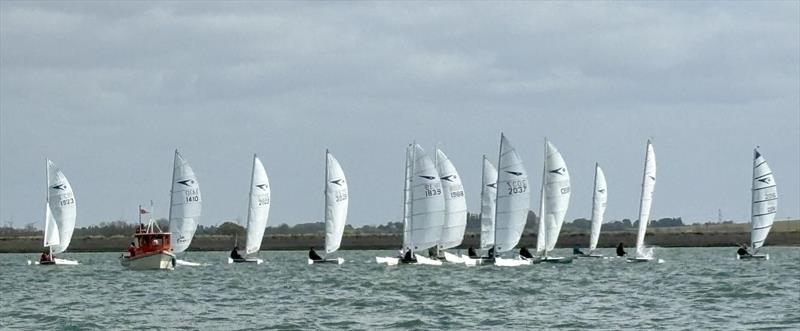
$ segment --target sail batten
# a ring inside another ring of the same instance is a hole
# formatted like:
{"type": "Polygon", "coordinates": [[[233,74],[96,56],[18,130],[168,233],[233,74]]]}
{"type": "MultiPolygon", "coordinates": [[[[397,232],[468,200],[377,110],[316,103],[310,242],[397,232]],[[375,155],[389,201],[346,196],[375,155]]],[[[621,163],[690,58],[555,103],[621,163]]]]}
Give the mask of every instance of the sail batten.
{"type": "Polygon", "coordinates": [[[246,254],[252,254],[258,252],[260,249],[268,219],[271,201],[271,188],[269,182],[268,176],[261,160],[255,154],[254,156],[251,177],[248,212],[246,247],[246,254]]]}
{"type": "Polygon", "coordinates": [[[507,138],[502,133],[498,163],[497,191],[495,217],[495,253],[498,254],[512,249],[519,243],[526,220],[530,205],[530,196],[528,180],[528,175],[520,156],[507,138]]]}
{"type": "Polygon", "coordinates": [[[594,251],[597,247],[600,232],[603,221],[605,211],[607,204],[607,186],[605,177],[603,172],[599,165],[596,164],[595,171],[595,177],[593,195],[592,211],[591,230],[589,250],[594,251]]]}
{"type": "Polygon", "coordinates": [[[347,216],[349,197],[347,182],[343,171],[339,163],[332,154],[326,152],[326,177],[325,194],[326,198],[325,209],[325,226],[326,230],[325,249],[328,254],[332,253],[339,249],[341,242],[347,216]]]}
{"type": "Polygon", "coordinates": [[[643,174],[639,216],[639,226],[637,235],[636,250],[637,257],[649,257],[651,251],[646,249],[644,241],[647,227],[649,223],[651,208],[656,180],[656,162],[654,148],[648,139],[646,150],[644,169],[643,174]]]}
{"type": "Polygon", "coordinates": [[[455,167],[446,155],[440,149],[436,149],[436,167],[439,174],[445,203],[445,218],[441,238],[439,244],[439,249],[447,249],[455,247],[461,244],[466,229],[467,213],[466,199],[461,179],[455,167]]]}
{"type": "Polygon", "coordinates": [[[764,158],[757,149],[754,152],[751,206],[751,247],[754,254],[763,245],[773,224],[778,204],[778,194],[774,176],[769,166],[764,158]]]}
{"type": "Polygon", "coordinates": [[[489,249],[494,245],[495,215],[495,208],[497,192],[497,168],[484,156],[483,158],[482,173],[481,209],[481,222],[480,249],[489,249]]]}
{"type": "Polygon", "coordinates": [[[176,149],[175,153],[172,182],[171,199],[169,217],[171,237],[171,247],[174,252],[179,253],[185,251],[190,245],[196,230],[198,218],[201,216],[201,195],[198,181],[196,176],[187,161],[186,161],[176,149]]]}
{"type": "Polygon", "coordinates": [[[51,161],[47,159],[47,186],[48,196],[46,214],[46,232],[45,237],[50,245],[45,245],[52,248],[52,253],[57,254],[66,251],[71,241],[71,238],[74,230],[76,217],[76,206],[75,199],[72,187],[65,176],[57,166],[51,161]]]}

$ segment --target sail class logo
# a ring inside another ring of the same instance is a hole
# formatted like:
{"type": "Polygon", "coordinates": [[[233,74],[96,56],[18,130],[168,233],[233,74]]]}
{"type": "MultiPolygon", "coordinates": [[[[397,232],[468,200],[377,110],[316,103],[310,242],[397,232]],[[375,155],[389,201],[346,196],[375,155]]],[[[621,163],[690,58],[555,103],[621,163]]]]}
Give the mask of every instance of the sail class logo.
{"type": "Polygon", "coordinates": [[[53,189],[60,190],[64,190],[68,187],[66,185],[62,183],[62,184],[55,185],[51,187],[53,189]]]}
{"type": "Polygon", "coordinates": [[[656,177],[651,175],[652,176],[647,176],[650,178],[654,181],[656,180],[656,177]]]}
{"type": "Polygon", "coordinates": [[[435,178],[437,177],[433,176],[420,175],[419,177],[429,180],[432,180],[437,179],[435,178]]]}
{"type": "Polygon", "coordinates": [[[599,189],[598,191],[599,193],[603,193],[607,190],[605,189],[599,189]]]}
{"type": "Polygon", "coordinates": [[[490,183],[492,184],[487,184],[487,187],[490,187],[496,189],[497,187],[497,183],[490,183]]]}
{"type": "Polygon", "coordinates": [[[759,179],[759,181],[764,183],[766,184],[770,184],[771,179],[768,177],[764,177],[766,178],[759,179]]]}
{"type": "Polygon", "coordinates": [[[269,186],[266,184],[260,184],[256,185],[256,187],[262,190],[267,190],[265,189],[269,186]]]}
{"type": "Polygon", "coordinates": [[[565,175],[563,174],[567,171],[566,170],[564,167],[560,167],[560,168],[548,171],[551,173],[557,174],[560,175],[565,175]]]}
{"type": "Polygon", "coordinates": [[[343,186],[341,185],[345,182],[344,181],[343,179],[337,179],[330,182],[339,186],[343,186]]]}
{"type": "Polygon", "coordinates": [[[522,174],[522,172],[510,171],[506,171],[507,173],[517,176],[521,176],[522,174]]]}
{"type": "Polygon", "coordinates": [[[450,182],[454,182],[453,181],[456,177],[456,175],[449,175],[447,176],[441,177],[441,180],[445,180],[450,182]]]}
{"type": "Polygon", "coordinates": [[[187,180],[178,181],[177,183],[190,187],[196,182],[192,179],[185,179],[187,180]]]}

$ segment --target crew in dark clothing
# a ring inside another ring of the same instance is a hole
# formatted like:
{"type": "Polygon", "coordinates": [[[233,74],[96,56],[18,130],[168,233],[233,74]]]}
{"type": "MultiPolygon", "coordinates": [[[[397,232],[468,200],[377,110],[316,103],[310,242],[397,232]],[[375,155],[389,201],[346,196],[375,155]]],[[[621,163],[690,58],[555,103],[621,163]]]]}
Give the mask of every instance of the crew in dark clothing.
{"type": "Polygon", "coordinates": [[[311,247],[308,254],[309,258],[310,259],[314,261],[319,261],[323,260],[323,258],[317,254],[315,250],[311,247]]]}
{"type": "Polygon", "coordinates": [[[411,249],[409,248],[407,248],[406,252],[402,260],[405,263],[415,262],[416,260],[416,259],[413,254],[411,249]]]}
{"type": "Polygon", "coordinates": [[[475,259],[479,257],[476,252],[474,248],[471,245],[468,249],[468,256],[471,258],[475,259]]]}
{"type": "Polygon", "coordinates": [[[495,250],[494,245],[493,247],[489,249],[488,253],[488,257],[490,258],[494,258],[495,256],[495,250]]]}
{"type": "Polygon", "coordinates": [[[740,257],[743,256],[748,256],[752,255],[747,251],[747,246],[743,244],[742,244],[738,250],[737,249],[737,253],[740,257]]]}
{"type": "Polygon", "coordinates": [[[437,251],[437,247],[430,247],[428,251],[429,258],[433,259],[437,259],[438,257],[437,251]]]}
{"type": "Polygon", "coordinates": [[[618,257],[626,256],[627,254],[624,249],[623,243],[621,241],[616,248],[616,253],[618,257]]]}
{"type": "Polygon", "coordinates": [[[534,258],[532,254],[524,247],[521,247],[519,252],[520,256],[526,259],[532,259],[534,258]]]}
{"type": "Polygon", "coordinates": [[[575,245],[573,249],[573,255],[585,256],[586,254],[580,250],[579,246],[575,245]]]}
{"type": "Polygon", "coordinates": [[[40,257],[40,262],[48,262],[51,260],[51,256],[50,255],[47,251],[43,251],[43,252],[40,257]]]}
{"type": "Polygon", "coordinates": [[[128,247],[129,257],[131,257],[135,256],[135,248],[136,250],[135,243],[133,242],[130,243],[132,244],[128,247]]]}
{"type": "Polygon", "coordinates": [[[239,254],[238,249],[239,249],[238,246],[235,246],[231,252],[230,254],[230,258],[235,260],[239,260],[243,259],[241,255],[239,254]]]}

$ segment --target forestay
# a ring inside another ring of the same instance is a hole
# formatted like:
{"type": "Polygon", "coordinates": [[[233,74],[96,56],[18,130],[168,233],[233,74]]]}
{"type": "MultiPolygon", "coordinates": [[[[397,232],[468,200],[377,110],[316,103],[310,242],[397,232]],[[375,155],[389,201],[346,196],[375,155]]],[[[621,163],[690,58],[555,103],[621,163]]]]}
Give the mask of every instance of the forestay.
{"type": "Polygon", "coordinates": [[[656,181],[656,162],[654,150],[650,141],[648,140],[647,144],[644,170],[643,175],[641,196],[639,218],[639,224],[636,247],[637,253],[637,257],[646,256],[648,252],[645,249],[644,236],[645,238],[646,229],[649,222],[654,189],[656,181]]]}
{"type": "Polygon", "coordinates": [[[481,205],[481,228],[480,243],[481,249],[490,249],[494,244],[494,236],[495,222],[494,222],[497,191],[497,170],[493,164],[483,155],[482,178],[481,205]]]}
{"type": "Polygon", "coordinates": [[[600,232],[607,203],[607,188],[605,176],[601,168],[596,163],[593,196],[592,211],[591,232],[589,250],[594,251],[597,247],[600,232]]]}
{"type": "Polygon", "coordinates": [[[466,227],[467,215],[467,208],[464,190],[461,179],[455,167],[445,154],[440,149],[436,149],[436,167],[439,174],[445,203],[445,216],[439,248],[444,249],[452,248],[460,245],[463,239],[466,227]]]}
{"type": "Polygon", "coordinates": [[[435,246],[439,241],[444,223],[444,200],[441,182],[433,162],[430,158],[418,144],[413,144],[407,154],[410,158],[410,170],[406,172],[408,176],[406,182],[407,190],[406,199],[406,227],[404,243],[414,250],[423,250],[435,246]]]}
{"type": "Polygon", "coordinates": [[[570,176],[566,165],[559,151],[548,141],[546,143],[546,152],[544,182],[544,201],[543,206],[545,209],[540,213],[545,221],[546,229],[546,251],[550,251],[554,249],[556,243],[567,211],[571,194],[570,181],[570,176]]]}
{"type": "Polygon", "coordinates": [[[527,217],[530,205],[530,197],[527,172],[519,155],[506,137],[501,133],[500,150],[498,164],[498,173],[496,207],[495,214],[495,254],[511,250],[517,245],[521,237],[527,217]]]}
{"type": "Polygon", "coordinates": [[[45,237],[50,239],[50,245],[53,254],[61,253],[67,250],[74,230],[76,217],[76,205],[72,187],[67,179],[61,171],[55,165],[52,161],[47,160],[48,207],[45,214],[49,213],[49,217],[46,221],[49,226],[50,233],[46,233],[45,237]],[[53,243],[54,234],[57,234],[58,240],[53,243]]]}
{"type": "Polygon", "coordinates": [[[778,196],[776,184],[773,173],[765,160],[758,150],[754,150],[754,161],[752,189],[752,205],[751,228],[751,247],[754,253],[763,245],[773,224],[777,210],[778,200],[778,196]]]}
{"type": "Polygon", "coordinates": [[[169,216],[172,249],[176,254],[185,251],[191,243],[197,227],[197,220],[201,215],[201,195],[198,181],[192,169],[176,149],[175,153],[169,216]]]}
{"type": "Polygon", "coordinates": [[[249,197],[246,246],[246,254],[252,254],[259,251],[263,238],[265,229],[267,225],[269,214],[271,199],[271,189],[266,171],[262,163],[258,157],[254,154],[251,178],[249,197]]]}
{"type": "Polygon", "coordinates": [[[331,153],[326,152],[326,175],[325,198],[325,222],[326,234],[325,245],[326,253],[332,253],[339,249],[341,242],[347,216],[349,198],[347,182],[343,171],[340,165],[331,153]]]}

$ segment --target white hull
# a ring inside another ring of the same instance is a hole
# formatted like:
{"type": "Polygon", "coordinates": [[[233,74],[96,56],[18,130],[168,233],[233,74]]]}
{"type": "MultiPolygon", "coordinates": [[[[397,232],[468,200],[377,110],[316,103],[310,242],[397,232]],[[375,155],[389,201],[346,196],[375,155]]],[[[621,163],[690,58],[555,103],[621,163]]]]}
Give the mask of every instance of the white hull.
{"type": "Polygon", "coordinates": [[[247,258],[239,260],[235,260],[229,257],[227,258],[227,262],[228,264],[239,263],[250,263],[261,264],[265,261],[259,258],[247,258]]]}
{"type": "Polygon", "coordinates": [[[662,259],[656,259],[652,257],[633,257],[631,258],[626,258],[626,262],[631,263],[652,262],[654,261],[660,264],[666,262],[662,259]]]}
{"type": "Polygon", "coordinates": [[[492,260],[487,257],[486,258],[480,257],[482,258],[471,258],[468,256],[462,255],[461,257],[463,261],[466,266],[488,265],[489,265],[493,264],[492,260]]]}
{"type": "Polygon", "coordinates": [[[507,267],[511,267],[529,265],[533,262],[529,260],[515,259],[508,259],[502,258],[496,257],[493,265],[507,267]]]}
{"type": "MultiPolygon", "coordinates": [[[[408,264],[429,265],[439,266],[443,264],[441,261],[428,258],[421,255],[415,254],[416,259],[416,263],[410,263],[408,264]]],[[[402,263],[399,258],[395,257],[376,257],[376,263],[380,264],[395,265],[402,263]]]]}
{"type": "Polygon", "coordinates": [[[175,257],[172,253],[166,252],[158,252],[154,253],[149,253],[132,257],[121,257],[120,261],[123,266],[133,270],[170,270],[174,269],[175,257]]]}
{"type": "Polygon", "coordinates": [[[393,265],[397,265],[399,262],[399,258],[393,257],[376,257],[376,263],[381,264],[393,265]]]}
{"type": "Polygon", "coordinates": [[[193,266],[191,267],[203,266],[204,264],[178,259],[177,258],[176,263],[177,265],[182,266],[193,266]]]}
{"type": "Polygon", "coordinates": [[[737,260],[769,260],[769,254],[765,254],[747,255],[741,256],[737,254],[736,257],[737,260]]]}
{"type": "Polygon", "coordinates": [[[572,263],[573,259],[572,257],[557,257],[545,256],[547,257],[543,257],[535,258],[533,261],[534,264],[543,263],[556,263],[561,264],[572,263]]]}
{"type": "Polygon", "coordinates": [[[452,263],[459,263],[457,264],[465,263],[464,258],[451,253],[445,251],[443,253],[445,261],[452,263]]]}
{"type": "Polygon", "coordinates": [[[43,264],[38,261],[28,260],[28,265],[79,265],[79,262],[74,260],[62,259],[57,258],[53,259],[52,263],[45,263],[43,264]]]}
{"type": "Polygon", "coordinates": [[[309,265],[316,264],[342,264],[344,263],[344,259],[340,257],[339,258],[333,259],[329,259],[317,260],[307,259],[307,261],[309,265]]]}

